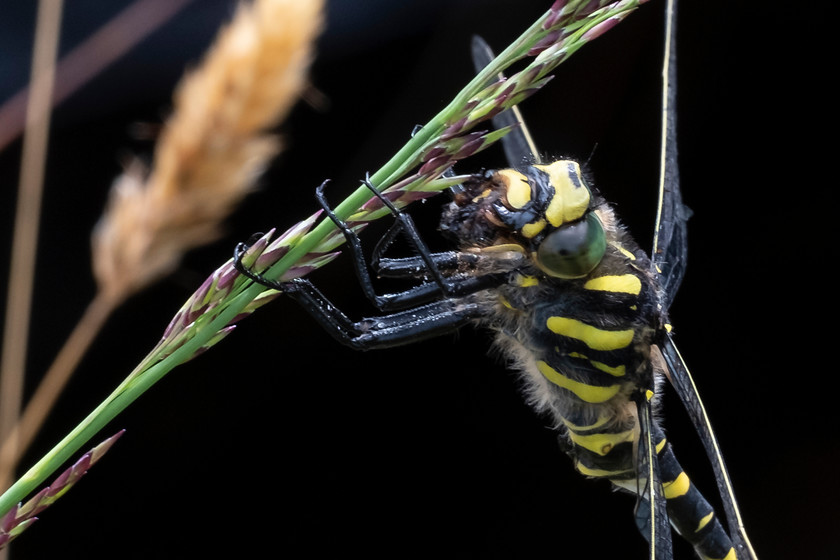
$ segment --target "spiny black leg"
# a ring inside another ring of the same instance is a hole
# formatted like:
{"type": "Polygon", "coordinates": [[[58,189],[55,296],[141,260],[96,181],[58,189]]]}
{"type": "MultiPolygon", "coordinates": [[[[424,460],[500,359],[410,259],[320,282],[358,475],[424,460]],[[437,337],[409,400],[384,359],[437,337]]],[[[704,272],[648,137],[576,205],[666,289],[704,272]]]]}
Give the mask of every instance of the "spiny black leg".
{"type": "MultiPolygon", "coordinates": [[[[382,256],[393,243],[397,236],[404,231],[402,226],[403,222],[402,219],[398,219],[386,233],[377,243],[372,254],[371,263],[371,267],[381,273],[380,263],[392,260],[382,256]]],[[[383,203],[387,205],[394,215],[403,213],[398,210],[377,190],[371,185],[369,175],[366,175],[366,179],[365,183],[383,203]]],[[[434,258],[436,267],[441,271],[455,269],[457,263],[447,266],[441,263],[438,257],[439,253],[430,253],[434,258]]],[[[454,176],[454,172],[451,167],[442,173],[442,177],[450,177],[454,176]]],[[[419,243],[424,244],[418,234],[416,239],[411,240],[415,243],[419,243]]],[[[418,124],[412,133],[412,136],[423,127],[418,124]]],[[[449,254],[455,254],[453,251],[449,254]]]]}
{"type": "Polygon", "coordinates": [[[371,256],[371,267],[379,273],[381,272],[381,263],[387,259],[383,256],[388,249],[394,242],[396,238],[402,231],[402,225],[400,221],[395,221],[382,237],[377,242],[371,256]]]}
{"type": "Polygon", "coordinates": [[[346,241],[358,279],[364,294],[378,309],[383,310],[387,308],[386,299],[376,294],[371,277],[366,264],[360,241],[357,234],[342,220],[337,217],[326,199],[324,190],[329,181],[327,180],[316,188],[316,200],[329,218],[342,233],[346,241]]]}
{"type": "MultiPolygon", "coordinates": [[[[401,292],[376,296],[381,310],[405,309],[428,303],[440,297],[440,287],[433,283],[426,282],[401,292]]],[[[284,282],[271,280],[247,268],[242,261],[244,255],[252,244],[263,235],[259,233],[252,236],[248,242],[237,244],[234,253],[233,263],[236,270],[253,281],[265,286],[291,295],[306,288],[299,287],[304,284],[310,286],[309,290],[320,294],[308,281],[300,279],[284,282]]],[[[450,291],[454,296],[463,296],[500,285],[507,280],[507,272],[493,274],[473,275],[459,275],[448,279],[450,291]]],[[[416,277],[425,269],[424,263],[418,256],[405,259],[389,259],[389,276],[397,278],[416,277]]],[[[432,258],[443,267],[453,269],[463,264],[477,261],[477,256],[465,253],[446,252],[431,254],[432,258]]],[[[355,261],[360,268],[365,265],[360,255],[355,261]]],[[[343,316],[345,325],[353,324],[336,309],[335,314],[343,316]]],[[[349,236],[358,243],[358,237],[350,230],[349,236]]],[[[320,296],[325,306],[331,305],[324,297],[320,296]]],[[[309,311],[315,315],[314,306],[308,305],[309,311]]],[[[311,296],[310,300],[317,299],[311,296]]]]}
{"type": "Polygon", "coordinates": [[[393,235],[398,231],[403,232],[412,244],[425,264],[429,275],[444,295],[451,296],[456,294],[436,263],[433,254],[422,239],[413,220],[410,216],[397,209],[390,200],[375,188],[370,179],[370,174],[366,174],[364,183],[372,192],[389,210],[399,225],[393,235]]]}
{"type": "Polygon", "coordinates": [[[263,233],[256,233],[246,242],[237,244],[234,250],[233,265],[238,272],[257,283],[270,288],[278,290],[284,290],[284,283],[271,280],[260,274],[254,272],[244,265],[242,259],[247,251],[251,246],[255,242],[263,236],[263,233]]]}
{"type": "MultiPolygon", "coordinates": [[[[388,303],[393,299],[390,295],[381,297],[376,295],[365,263],[360,241],[358,237],[347,224],[336,216],[329,205],[324,194],[324,188],[330,180],[326,180],[316,188],[316,199],[326,214],[342,233],[348,245],[359,280],[364,293],[379,310],[385,310],[392,306],[388,303]]],[[[234,251],[233,263],[236,270],[253,281],[270,288],[285,291],[285,283],[271,280],[247,268],[242,262],[242,258],[252,244],[262,237],[263,233],[255,233],[247,242],[237,244],[234,251]]],[[[430,301],[432,297],[421,297],[425,301],[430,301]]],[[[423,294],[431,290],[422,290],[423,294]]],[[[415,293],[419,290],[410,290],[415,293]]]]}
{"type": "MultiPolygon", "coordinates": [[[[327,182],[322,183],[316,190],[316,199],[328,217],[343,234],[347,242],[357,276],[364,294],[379,310],[386,311],[402,308],[430,301],[442,292],[448,296],[464,294],[463,286],[451,287],[436,264],[436,257],[421,240],[411,217],[402,213],[383,195],[373,186],[367,174],[364,183],[382,202],[398,220],[396,225],[386,235],[392,239],[400,231],[404,231],[420,254],[427,272],[431,273],[436,282],[415,287],[400,293],[380,295],[376,294],[358,237],[347,224],[336,216],[326,199],[324,191],[327,182]]],[[[452,260],[446,256],[443,262],[452,260]]]]}
{"type": "Polygon", "coordinates": [[[408,310],[388,315],[363,319],[353,323],[309,282],[302,279],[296,279],[284,284],[284,291],[301,305],[316,321],[325,330],[338,341],[357,350],[366,350],[393,347],[441,335],[455,330],[480,315],[478,305],[455,300],[442,300],[408,310]]]}
{"type": "MultiPolygon", "coordinates": [[[[351,320],[306,279],[295,279],[284,282],[277,282],[252,271],[243,264],[242,259],[249,247],[263,234],[255,234],[245,243],[238,243],[234,251],[233,265],[240,273],[259,284],[282,291],[300,304],[316,321],[319,325],[341,343],[356,349],[365,350],[397,346],[433,337],[453,331],[479,315],[478,305],[447,299],[438,301],[389,315],[363,319],[357,322],[351,320]]],[[[403,299],[409,303],[434,300],[439,295],[437,286],[427,283],[400,294],[385,296],[403,299]]],[[[483,280],[480,278],[466,278],[467,284],[483,280]]],[[[466,289],[470,294],[476,289],[466,289]]]]}
{"type": "MultiPolygon", "coordinates": [[[[377,273],[380,278],[406,278],[421,279],[426,275],[425,263],[420,256],[411,256],[413,257],[381,258],[377,261],[377,273]]],[[[457,271],[463,272],[475,270],[475,264],[481,260],[477,254],[464,252],[450,251],[433,253],[432,256],[438,269],[446,272],[450,276],[457,271]]]]}

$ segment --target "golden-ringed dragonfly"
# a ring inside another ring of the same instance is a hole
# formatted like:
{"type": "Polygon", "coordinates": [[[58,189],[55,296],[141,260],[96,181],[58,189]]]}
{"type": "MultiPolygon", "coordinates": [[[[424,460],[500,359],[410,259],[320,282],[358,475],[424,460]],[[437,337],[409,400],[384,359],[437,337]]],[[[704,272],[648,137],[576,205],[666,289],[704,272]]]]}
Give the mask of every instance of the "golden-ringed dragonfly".
{"type": "MultiPolygon", "coordinates": [[[[522,375],[527,401],[539,412],[552,417],[564,449],[583,476],[608,480],[616,487],[637,495],[635,522],[650,546],[650,558],[672,559],[672,527],[703,559],[744,560],[756,558],[744,528],[720,449],[693,382],[671,336],[667,311],[683,277],[687,211],[681,199],[675,149],[675,15],[669,2],[663,94],[662,156],[659,205],[652,256],[648,257],[621,224],[610,205],[597,192],[576,160],[542,161],[523,124],[502,139],[510,168],[482,172],[452,191],[452,200],[443,211],[440,230],[457,244],[457,250],[432,252],[421,238],[410,216],[397,209],[367,179],[365,183],[397,220],[374,251],[375,268],[381,277],[417,280],[416,286],[404,292],[377,295],[357,235],[331,211],[321,184],[315,198],[345,236],[362,289],[383,315],[353,322],[305,278],[279,284],[259,276],[241,265],[245,244],[238,245],[234,261],[239,271],[258,282],[286,293],[302,305],[325,330],[342,343],[361,351],[404,345],[473,325],[493,331],[496,343],[522,375]],[[722,521],[681,467],[655,413],[663,377],[670,381],[697,428],[712,464],[726,520],[722,521]],[[407,237],[419,255],[405,258],[388,258],[383,255],[399,233],[407,237]]],[[[473,58],[478,69],[489,63],[493,55],[481,39],[473,41],[473,58]]],[[[494,118],[497,129],[521,120],[513,109],[494,118]]]]}

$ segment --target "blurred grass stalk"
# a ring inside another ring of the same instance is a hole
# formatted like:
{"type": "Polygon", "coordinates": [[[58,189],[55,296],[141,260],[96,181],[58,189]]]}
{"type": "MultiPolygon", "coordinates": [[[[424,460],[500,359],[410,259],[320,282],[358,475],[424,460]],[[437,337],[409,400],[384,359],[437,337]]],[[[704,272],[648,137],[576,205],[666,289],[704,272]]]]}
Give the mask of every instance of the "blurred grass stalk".
{"type": "Polygon", "coordinates": [[[13,239],[0,371],[0,439],[11,452],[0,454],[0,487],[5,488],[12,480],[11,468],[4,468],[4,457],[16,453],[20,446],[18,434],[14,428],[20,412],[24,381],[24,372],[30,320],[30,310],[34,280],[41,203],[46,160],[59,33],[62,16],[63,2],[41,0],[38,5],[36,28],[33,50],[29,92],[25,118],[25,126],[13,239]]]}
{"type": "MultiPolygon", "coordinates": [[[[30,210],[21,214],[17,221],[27,227],[27,235],[15,235],[16,254],[25,257],[28,276],[17,274],[9,299],[17,304],[7,316],[3,371],[3,411],[7,433],[0,451],[0,483],[5,490],[13,479],[13,469],[35,435],[82,356],[113,310],[130,296],[172,271],[186,251],[217,239],[222,222],[247,193],[281,146],[277,137],[265,132],[283,120],[308,84],[307,71],[322,22],[323,0],[256,0],[240,6],[232,20],[221,32],[200,66],[184,78],[177,91],[173,113],[162,132],[156,148],[153,169],[147,169],[135,160],[113,184],[107,208],[92,235],[94,272],[98,292],[56,358],[20,418],[18,414],[23,375],[27,320],[32,280],[40,198],[25,205],[30,210]]],[[[22,180],[27,189],[42,182],[52,90],[49,78],[53,78],[61,3],[45,2],[51,25],[43,25],[39,14],[38,37],[48,48],[36,47],[36,58],[31,89],[34,101],[30,106],[25,146],[22,180]]],[[[127,13],[137,15],[151,9],[171,7],[146,2],[127,13]]]]}
{"type": "MultiPolygon", "coordinates": [[[[20,265],[21,255],[34,262],[39,209],[32,199],[37,192],[35,187],[21,188],[33,182],[21,180],[18,197],[19,205],[26,199],[28,210],[18,209],[16,222],[28,225],[27,235],[15,233],[6,319],[0,381],[0,488],[5,489],[11,482],[14,468],[27,448],[76,366],[114,307],[113,302],[98,296],[90,304],[44,376],[36,392],[20,416],[25,365],[25,351],[27,347],[30,297],[21,292],[31,291],[33,267],[20,265]]],[[[45,80],[35,79],[37,64],[33,64],[33,76],[29,85],[0,105],[0,151],[26,129],[27,115],[34,112],[49,116],[49,108],[56,106],[181,10],[193,0],[135,0],[55,63],[51,96],[43,89],[53,73],[49,70],[45,80]],[[40,111],[30,101],[30,97],[46,105],[40,111]]],[[[42,24],[43,16],[36,24],[36,43],[43,43],[45,37],[57,42],[59,17],[55,15],[48,19],[52,24],[50,29],[42,24]]],[[[62,2],[40,2],[39,13],[56,13],[61,10],[62,2]]],[[[26,163],[26,156],[20,169],[43,169],[43,160],[37,167],[26,163]]]]}
{"type": "MultiPolygon", "coordinates": [[[[373,184],[398,206],[438,193],[464,177],[440,178],[455,162],[491,145],[509,131],[471,132],[473,127],[520,102],[541,88],[551,77],[549,73],[579,48],[615,25],[646,0],[601,1],[583,0],[557,0],[546,13],[470,82],[450,104],[418,131],[395,156],[371,177],[373,184]],[[514,63],[527,57],[532,57],[529,64],[505,80],[496,77],[514,63]]],[[[229,261],[211,275],[175,316],[158,344],[115,391],[69,434],[0,497],[0,516],[32,491],[84,444],[126,407],[173,368],[193,358],[229,334],[235,323],[279,294],[242,277],[229,261]]],[[[315,226],[321,214],[317,212],[270,242],[271,232],[254,243],[243,259],[243,263],[273,279],[284,280],[302,276],[330,261],[337,253],[333,250],[345,241],[330,220],[322,220],[315,226]]],[[[334,209],[337,216],[357,228],[388,213],[366,187],[362,186],[334,209]]]]}
{"type": "MultiPolygon", "coordinates": [[[[173,17],[193,0],[134,0],[80,43],[61,57],[56,67],[55,85],[51,101],[53,107],[58,105],[173,17]]],[[[31,86],[23,88],[0,105],[0,150],[4,149],[20,135],[24,128],[26,109],[31,86]]]]}

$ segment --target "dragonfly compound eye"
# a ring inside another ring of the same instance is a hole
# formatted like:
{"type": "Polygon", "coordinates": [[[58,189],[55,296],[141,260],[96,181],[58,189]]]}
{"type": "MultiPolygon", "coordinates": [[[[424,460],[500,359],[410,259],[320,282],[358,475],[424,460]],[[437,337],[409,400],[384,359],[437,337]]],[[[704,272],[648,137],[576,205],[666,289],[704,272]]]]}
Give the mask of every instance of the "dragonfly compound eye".
{"type": "Polygon", "coordinates": [[[564,278],[578,278],[586,275],[594,269],[600,262],[606,250],[606,242],[604,230],[599,220],[595,214],[589,212],[585,217],[577,221],[566,224],[545,236],[538,247],[535,256],[538,265],[545,273],[555,277],[564,278]]]}

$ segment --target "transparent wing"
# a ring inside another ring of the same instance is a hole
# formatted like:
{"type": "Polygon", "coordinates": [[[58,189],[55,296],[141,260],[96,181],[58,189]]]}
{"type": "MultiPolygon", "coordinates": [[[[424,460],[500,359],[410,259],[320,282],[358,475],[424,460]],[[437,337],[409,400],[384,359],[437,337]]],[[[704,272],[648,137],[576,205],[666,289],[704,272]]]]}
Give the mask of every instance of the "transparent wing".
{"type": "MultiPolygon", "coordinates": [[[[663,290],[663,307],[666,311],[670,306],[684,275],[686,262],[686,224],[691,212],[682,202],[677,156],[676,127],[676,0],[669,0],[666,17],[666,38],[663,74],[660,196],[652,255],[652,262],[663,290]]],[[[712,466],[727,519],[730,536],[737,549],[739,558],[755,558],[755,554],[745,532],[723,456],[694,382],[670,335],[667,333],[662,350],[669,372],[669,379],[679,396],[701,439],[712,466]]]]}
{"type": "Polygon", "coordinates": [[[677,155],[676,120],[676,0],[669,0],[666,18],[666,36],[663,75],[661,149],[659,200],[651,261],[663,289],[663,305],[665,311],[669,308],[684,276],[686,260],[686,224],[691,212],[682,202],[677,155]]]}
{"type": "MultiPolygon", "coordinates": [[[[492,121],[495,129],[499,130],[505,127],[519,124],[501,139],[508,165],[515,166],[525,163],[543,163],[519,110],[518,105],[495,116],[492,121]]],[[[472,57],[474,66],[477,74],[496,57],[488,44],[480,36],[473,36],[472,43],[472,57]]],[[[499,74],[499,79],[504,79],[504,75],[499,74]]]]}

